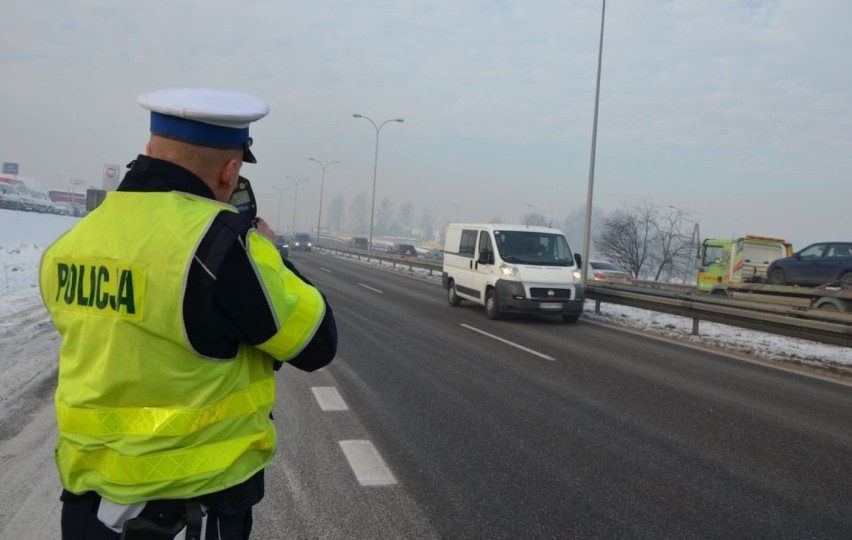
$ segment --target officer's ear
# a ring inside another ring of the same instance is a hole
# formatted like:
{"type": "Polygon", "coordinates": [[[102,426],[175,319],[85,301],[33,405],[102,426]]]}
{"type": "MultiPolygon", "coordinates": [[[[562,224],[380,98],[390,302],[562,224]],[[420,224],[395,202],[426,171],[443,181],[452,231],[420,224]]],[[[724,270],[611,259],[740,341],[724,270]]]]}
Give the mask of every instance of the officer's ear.
{"type": "Polygon", "coordinates": [[[231,158],[226,161],[221,169],[218,181],[218,186],[217,194],[222,194],[216,198],[222,202],[227,202],[238,185],[239,174],[242,163],[240,159],[231,158]]]}

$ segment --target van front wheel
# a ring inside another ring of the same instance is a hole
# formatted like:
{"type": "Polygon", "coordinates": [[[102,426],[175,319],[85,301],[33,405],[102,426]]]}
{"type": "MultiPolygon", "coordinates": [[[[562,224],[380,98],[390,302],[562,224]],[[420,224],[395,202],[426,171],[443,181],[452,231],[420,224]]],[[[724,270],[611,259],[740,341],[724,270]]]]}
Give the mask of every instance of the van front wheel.
{"type": "Polygon", "coordinates": [[[495,293],[494,289],[489,289],[486,293],[485,309],[487,317],[492,320],[498,320],[502,318],[502,314],[500,308],[498,299],[495,293]]]}
{"type": "Polygon", "coordinates": [[[447,289],[447,297],[449,305],[453,307],[457,307],[461,304],[461,300],[456,293],[454,281],[449,281],[447,289]]]}

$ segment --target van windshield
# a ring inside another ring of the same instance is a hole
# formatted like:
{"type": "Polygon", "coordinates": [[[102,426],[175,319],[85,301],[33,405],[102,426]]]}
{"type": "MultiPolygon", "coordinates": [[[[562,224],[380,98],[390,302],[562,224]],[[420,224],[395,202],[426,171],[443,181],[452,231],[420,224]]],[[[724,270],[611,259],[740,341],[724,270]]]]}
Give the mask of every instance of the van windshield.
{"type": "Polygon", "coordinates": [[[573,266],[574,262],[572,253],[563,235],[558,234],[530,231],[493,231],[496,239],[498,252],[503,260],[510,263],[545,265],[552,266],[573,266]]]}

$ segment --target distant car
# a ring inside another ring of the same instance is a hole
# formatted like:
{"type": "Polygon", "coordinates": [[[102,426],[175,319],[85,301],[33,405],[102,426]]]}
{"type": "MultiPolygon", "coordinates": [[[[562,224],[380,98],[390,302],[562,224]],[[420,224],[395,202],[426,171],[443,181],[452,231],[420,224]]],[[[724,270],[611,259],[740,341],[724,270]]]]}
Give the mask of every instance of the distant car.
{"type": "Polygon", "coordinates": [[[21,201],[22,209],[26,211],[35,211],[35,200],[33,196],[29,190],[22,185],[18,186],[15,186],[21,201]]]}
{"type": "Polygon", "coordinates": [[[603,261],[589,261],[589,267],[590,279],[594,281],[600,281],[618,283],[632,283],[632,276],[627,272],[619,268],[615,265],[611,263],[603,261]]]}
{"type": "Polygon", "coordinates": [[[34,210],[38,212],[47,213],[58,213],[59,211],[54,202],[48,197],[47,193],[36,190],[29,190],[34,200],[34,210]]]}
{"type": "Polygon", "coordinates": [[[289,241],[287,237],[282,235],[277,235],[276,237],[275,244],[279,252],[283,258],[287,258],[289,255],[289,241]]]}
{"type": "Polygon", "coordinates": [[[293,250],[308,251],[312,251],[313,243],[310,236],[306,233],[296,233],[294,236],[290,246],[293,250]]]}
{"type": "Polygon", "coordinates": [[[16,189],[12,186],[4,183],[0,183],[0,208],[12,209],[16,210],[24,208],[23,206],[20,195],[16,189]]]}
{"type": "Polygon", "coordinates": [[[444,257],[444,249],[432,249],[427,252],[425,256],[426,259],[436,261],[442,261],[444,257]]]}
{"type": "Polygon", "coordinates": [[[399,257],[410,258],[415,258],[418,256],[416,248],[410,244],[404,244],[398,243],[394,244],[388,248],[388,253],[395,255],[399,257]]]}
{"type": "Polygon", "coordinates": [[[852,242],[825,242],[810,245],[788,257],[777,259],[770,264],[767,270],[767,280],[770,284],[785,285],[820,286],[822,285],[841,286],[846,289],[852,289],[852,242]]]}
{"type": "Polygon", "coordinates": [[[356,249],[364,250],[364,251],[368,250],[368,239],[365,237],[352,237],[350,241],[350,246],[356,249]]]}

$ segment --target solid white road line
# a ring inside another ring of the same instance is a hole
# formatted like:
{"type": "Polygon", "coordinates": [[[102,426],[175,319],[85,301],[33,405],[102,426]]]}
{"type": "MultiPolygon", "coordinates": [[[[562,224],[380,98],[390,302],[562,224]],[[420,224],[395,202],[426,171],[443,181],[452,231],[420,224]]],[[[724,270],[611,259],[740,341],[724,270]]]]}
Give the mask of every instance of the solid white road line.
{"type": "Polygon", "coordinates": [[[333,271],[329,269],[327,269],[323,267],[319,267],[321,270],[331,274],[333,271]]]}
{"type": "Polygon", "coordinates": [[[460,324],[461,326],[501,342],[537,356],[550,361],[556,361],[555,359],[547,355],[517,344],[484,331],[465,324],[460,324]]]}
{"type": "Polygon", "coordinates": [[[311,389],[318,404],[323,411],[344,411],[349,410],[347,405],[335,387],[312,387],[311,389]]]}
{"type": "Polygon", "coordinates": [[[372,443],[366,440],[346,440],[339,442],[341,448],[360,485],[365,486],[383,486],[396,484],[396,480],[372,443]]]}
{"type": "Polygon", "coordinates": [[[383,294],[383,292],[382,291],[366,285],[362,283],[358,283],[358,285],[363,287],[374,292],[381,294],[383,294]]]}

